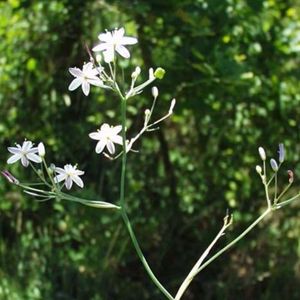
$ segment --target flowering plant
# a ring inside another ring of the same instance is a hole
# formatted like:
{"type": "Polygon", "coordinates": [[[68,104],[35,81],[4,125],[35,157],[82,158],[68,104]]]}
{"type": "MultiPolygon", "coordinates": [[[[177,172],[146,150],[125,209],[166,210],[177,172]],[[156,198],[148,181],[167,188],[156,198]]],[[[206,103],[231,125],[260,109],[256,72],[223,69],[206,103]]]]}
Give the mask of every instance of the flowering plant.
{"type": "Polygon", "coordinates": [[[84,95],[89,96],[91,86],[107,89],[119,96],[121,109],[121,125],[112,125],[105,123],[100,125],[99,129],[89,134],[90,138],[97,141],[95,152],[103,155],[112,160],[122,158],[122,165],[120,183],[120,197],[118,203],[112,203],[75,197],[63,191],[65,187],[68,191],[73,187],[73,183],[80,188],[84,188],[84,183],[81,177],[86,173],[76,166],[69,163],[62,168],[52,163],[48,164],[45,158],[46,154],[45,146],[41,141],[36,148],[32,141],[25,140],[22,145],[16,144],[16,147],[8,147],[8,151],[12,154],[7,161],[8,165],[20,161],[24,167],[30,166],[37,175],[38,182],[24,184],[17,179],[7,170],[2,171],[2,175],[11,183],[19,186],[26,193],[41,201],[58,199],[71,201],[97,208],[113,209],[120,214],[131,238],[134,247],[146,271],[153,282],[166,298],[170,300],[177,300],[181,299],[186,290],[197,274],[240,240],[268,215],[290,203],[300,197],[300,193],[285,200],[286,193],[294,181],[293,171],[288,170],[288,185],[279,193],[278,178],[279,171],[285,159],[285,150],[283,144],[279,145],[278,163],[273,157],[270,161],[271,173],[267,174],[266,151],[260,146],[258,150],[262,165],[256,165],[256,170],[260,177],[264,187],[267,207],[265,211],[236,238],[209,258],[208,256],[219,239],[224,235],[226,230],[232,223],[233,217],[228,212],[224,218],[223,225],[214,239],[197,261],[178,289],[177,293],[173,295],[168,291],[154,274],[145,257],[139,244],[127,212],[125,190],[125,186],[127,162],[127,156],[134,151],[132,146],[144,133],[159,129],[156,126],[172,115],[176,103],[175,99],[171,99],[169,110],[157,120],[153,120],[153,114],[159,94],[158,88],[153,85],[152,90],[153,101],[150,107],[144,111],[144,122],[142,127],[136,135],[131,137],[127,137],[126,116],[127,101],[143,92],[144,88],[150,85],[157,79],[162,79],[165,72],[162,68],[148,69],[148,80],[136,86],[136,82],[142,71],[140,67],[136,67],[132,73],[129,89],[124,92],[124,88],[119,85],[118,74],[118,55],[126,59],[130,58],[130,51],[124,46],[137,44],[137,38],[125,36],[124,27],[103,33],[98,36],[100,43],[91,50],[104,57],[104,64],[94,58],[92,52],[88,50],[90,61],[84,64],[82,68],[73,67],[68,70],[74,78],[68,87],[72,92],[81,86],[84,95]]]}

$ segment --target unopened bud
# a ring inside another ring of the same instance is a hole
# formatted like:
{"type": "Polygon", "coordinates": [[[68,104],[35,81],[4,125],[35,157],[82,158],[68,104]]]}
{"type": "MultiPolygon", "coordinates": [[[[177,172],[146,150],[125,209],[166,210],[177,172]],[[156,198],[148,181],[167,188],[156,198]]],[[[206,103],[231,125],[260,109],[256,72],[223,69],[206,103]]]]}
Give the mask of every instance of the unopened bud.
{"type": "Polygon", "coordinates": [[[154,73],[154,77],[160,79],[162,79],[164,76],[166,72],[165,71],[163,68],[160,67],[156,69],[154,73]]]}
{"type": "Polygon", "coordinates": [[[141,72],[141,69],[138,65],[135,69],[135,71],[131,74],[131,78],[135,80],[136,80],[138,76],[139,76],[141,72]]]}
{"type": "Polygon", "coordinates": [[[41,141],[38,145],[38,154],[40,157],[44,157],[45,155],[45,148],[43,143],[41,141]]]}
{"type": "Polygon", "coordinates": [[[279,145],[279,152],[278,150],[279,156],[279,162],[282,163],[284,161],[285,157],[285,151],[284,146],[281,142],[279,145]]]}
{"type": "Polygon", "coordinates": [[[146,109],[144,113],[145,113],[146,116],[150,115],[150,110],[148,109],[146,109]]]}
{"type": "Polygon", "coordinates": [[[256,172],[260,175],[262,175],[262,170],[261,166],[257,165],[256,168],[256,172]]]}
{"type": "Polygon", "coordinates": [[[169,110],[169,114],[172,114],[173,113],[173,109],[174,109],[176,103],[176,99],[174,97],[171,102],[171,104],[169,110]]]}
{"type": "Polygon", "coordinates": [[[152,94],[155,100],[158,96],[159,92],[157,87],[155,85],[153,88],[152,86],[151,92],[152,90],[152,94]]]}
{"type": "Polygon", "coordinates": [[[151,80],[155,79],[153,68],[150,68],[149,71],[149,80],[151,80]]]}
{"type": "Polygon", "coordinates": [[[10,183],[18,185],[19,183],[19,182],[9,171],[5,170],[3,171],[1,171],[1,173],[10,183]]]}
{"type": "Polygon", "coordinates": [[[258,150],[260,156],[263,161],[267,160],[266,159],[266,155],[265,151],[263,147],[259,147],[258,150]]]}
{"type": "Polygon", "coordinates": [[[275,159],[272,158],[270,161],[271,168],[272,168],[274,172],[277,172],[278,170],[278,165],[275,159]]]}
{"type": "Polygon", "coordinates": [[[288,179],[289,183],[292,183],[294,180],[294,175],[293,171],[289,170],[287,171],[288,175],[288,179]]]}

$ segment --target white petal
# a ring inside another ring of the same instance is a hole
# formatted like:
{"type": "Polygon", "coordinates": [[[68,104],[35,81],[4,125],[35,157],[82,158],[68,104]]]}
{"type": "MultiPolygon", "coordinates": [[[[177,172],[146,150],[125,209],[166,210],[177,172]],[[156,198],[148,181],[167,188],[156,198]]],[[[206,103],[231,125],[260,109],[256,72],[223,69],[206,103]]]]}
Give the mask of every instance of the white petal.
{"type": "Polygon", "coordinates": [[[26,156],[29,160],[30,160],[37,163],[41,163],[42,161],[41,157],[35,154],[31,153],[27,153],[26,156]]]}
{"type": "Polygon", "coordinates": [[[129,52],[124,46],[120,45],[116,47],[116,51],[123,57],[125,58],[129,58],[130,57],[130,53],[129,52]]]}
{"type": "Polygon", "coordinates": [[[78,68],[69,68],[69,72],[75,77],[83,77],[83,72],[78,68]]]}
{"type": "Polygon", "coordinates": [[[10,157],[7,161],[8,164],[12,164],[19,160],[20,158],[21,160],[22,154],[18,153],[10,157]]]}
{"type": "Polygon", "coordinates": [[[81,78],[75,78],[70,84],[68,88],[69,91],[72,91],[78,88],[82,83],[83,79],[81,78]]]}
{"type": "Polygon", "coordinates": [[[136,38],[132,37],[126,37],[126,36],[122,38],[121,43],[123,45],[132,45],[137,43],[138,41],[136,38]]]}
{"type": "Polygon", "coordinates": [[[84,184],[82,180],[79,176],[75,175],[74,176],[73,174],[72,179],[79,187],[83,188],[84,184]]]}
{"type": "Polygon", "coordinates": [[[106,140],[103,139],[101,140],[97,143],[95,151],[97,152],[95,153],[99,153],[97,154],[101,153],[106,145],[106,140]]]}
{"type": "Polygon", "coordinates": [[[98,67],[99,68],[95,68],[89,71],[88,73],[88,77],[92,77],[90,78],[98,76],[102,71],[102,69],[98,67]]]}
{"type": "Polygon", "coordinates": [[[89,84],[100,87],[103,87],[103,82],[98,78],[94,78],[96,79],[89,79],[87,80],[89,84]]]}
{"type": "Polygon", "coordinates": [[[122,126],[120,125],[118,125],[113,128],[112,129],[113,134],[117,134],[122,130],[122,126]]]}
{"type": "Polygon", "coordinates": [[[108,63],[113,61],[114,59],[114,50],[111,46],[110,48],[106,48],[108,49],[103,52],[105,62],[108,63]]]}
{"type": "Polygon", "coordinates": [[[121,136],[117,135],[113,136],[110,137],[113,143],[119,144],[122,145],[123,144],[123,140],[121,136]]]}
{"type": "Polygon", "coordinates": [[[38,151],[38,147],[34,147],[32,148],[27,150],[26,152],[29,153],[37,153],[38,151]]]}
{"type": "Polygon", "coordinates": [[[90,91],[90,85],[87,81],[83,81],[82,86],[82,90],[85,95],[88,96],[88,95],[90,91]]]}
{"type": "Polygon", "coordinates": [[[66,179],[65,184],[66,187],[69,191],[71,189],[73,182],[70,176],[69,175],[66,179]]]}
{"type": "Polygon", "coordinates": [[[110,128],[109,124],[105,123],[104,122],[101,126],[100,130],[103,131],[109,130],[110,128]]]}
{"type": "Polygon", "coordinates": [[[89,62],[83,65],[83,73],[85,73],[85,74],[90,72],[93,68],[93,64],[90,62],[89,62]]]}
{"type": "Polygon", "coordinates": [[[106,148],[107,146],[107,148],[110,153],[110,154],[114,154],[115,152],[115,147],[112,141],[110,140],[108,140],[107,143],[106,148]]]}
{"type": "Polygon", "coordinates": [[[17,147],[9,147],[7,148],[9,152],[13,154],[17,154],[20,153],[21,149],[17,147]]]}
{"type": "Polygon", "coordinates": [[[24,141],[22,146],[22,150],[24,151],[28,151],[31,147],[32,149],[33,143],[31,141],[24,141]]]}
{"type": "Polygon", "coordinates": [[[84,175],[85,172],[80,170],[77,170],[73,173],[78,176],[84,175]]]}
{"type": "Polygon", "coordinates": [[[91,51],[98,52],[103,51],[108,49],[109,45],[106,43],[103,43],[99,44],[91,49],[93,50],[91,51]]]}
{"type": "Polygon", "coordinates": [[[60,174],[54,177],[54,182],[57,183],[58,183],[66,179],[67,175],[65,174],[60,174]]]}
{"type": "Polygon", "coordinates": [[[114,31],[114,36],[115,38],[120,40],[124,35],[125,31],[123,27],[119,29],[114,31]]]}
{"type": "Polygon", "coordinates": [[[55,172],[56,172],[60,174],[66,174],[66,173],[65,169],[64,169],[57,167],[55,168],[55,172]]]}
{"type": "Polygon", "coordinates": [[[105,32],[107,33],[102,33],[98,35],[98,39],[101,41],[106,42],[110,41],[112,38],[111,32],[105,32]]]}
{"type": "Polygon", "coordinates": [[[100,140],[101,138],[101,134],[98,132],[93,132],[89,134],[89,137],[92,139],[96,140],[100,140]]]}
{"type": "Polygon", "coordinates": [[[29,161],[26,157],[26,156],[23,155],[21,158],[21,162],[24,167],[28,167],[29,163],[29,161]]]}

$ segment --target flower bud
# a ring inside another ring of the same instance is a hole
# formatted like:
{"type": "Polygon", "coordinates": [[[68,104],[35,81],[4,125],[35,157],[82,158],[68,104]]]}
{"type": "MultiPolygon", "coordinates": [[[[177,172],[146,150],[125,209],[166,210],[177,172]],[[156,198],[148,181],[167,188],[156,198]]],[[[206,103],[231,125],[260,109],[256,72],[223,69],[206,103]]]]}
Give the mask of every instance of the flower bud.
{"type": "Polygon", "coordinates": [[[262,170],[261,166],[257,165],[256,168],[256,172],[260,175],[262,175],[262,170]]]}
{"type": "Polygon", "coordinates": [[[149,116],[150,114],[150,110],[148,109],[146,109],[144,113],[145,113],[146,116],[149,116]]]}
{"type": "Polygon", "coordinates": [[[278,165],[275,159],[272,158],[270,161],[271,168],[272,168],[274,172],[277,172],[278,170],[278,165]]]}
{"type": "Polygon", "coordinates": [[[165,74],[165,70],[162,68],[160,67],[156,69],[154,73],[154,77],[160,79],[162,79],[163,78],[165,74]]]}
{"type": "Polygon", "coordinates": [[[174,97],[171,102],[171,104],[169,110],[169,114],[172,114],[173,113],[173,109],[174,109],[176,103],[176,99],[174,97]]]}
{"type": "Polygon", "coordinates": [[[155,85],[154,88],[153,86],[151,90],[152,92],[153,97],[155,100],[158,96],[159,92],[157,87],[155,85]]]}
{"type": "Polygon", "coordinates": [[[45,155],[45,148],[43,143],[41,141],[38,145],[38,154],[40,157],[44,157],[45,155]]]}
{"type": "Polygon", "coordinates": [[[281,164],[284,160],[285,156],[285,151],[284,146],[281,142],[279,145],[279,152],[278,150],[279,156],[279,161],[281,164]]]}
{"type": "Polygon", "coordinates": [[[153,68],[150,68],[149,71],[149,80],[151,80],[155,79],[153,68]]]}
{"type": "Polygon", "coordinates": [[[5,170],[3,171],[1,171],[1,173],[10,183],[18,185],[19,183],[19,182],[9,171],[5,170]]]}
{"type": "Polygon", "coordinates": [[[266,159],[266,155],[265,151],[263,147],[259,147],[258,150],[260,156],[263,161],[267,160],[266,159]]]}
{"type": "Polygon", "coordinates": [[[141,72],[141,69],[138,65],[135,69],[135,71],[131,74],[131,78],[135,80],[136,80],[138,76],[139,76],[141,72]]]}
{"type": "Polygon", "coordinates": [[[289,179],[288,178],[289,183],[292,183],[294,180],[294,175],[293,171],[289,170],[287,171],[288,175],[289,179]]]}

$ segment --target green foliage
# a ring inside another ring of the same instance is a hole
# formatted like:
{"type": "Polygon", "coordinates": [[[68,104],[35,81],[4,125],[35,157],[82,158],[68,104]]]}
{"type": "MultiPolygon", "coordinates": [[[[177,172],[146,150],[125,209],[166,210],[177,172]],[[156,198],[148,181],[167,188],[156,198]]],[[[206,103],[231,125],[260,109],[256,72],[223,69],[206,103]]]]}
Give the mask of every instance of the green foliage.
{"type": "MultiPolygon", "coordinates": [[[[161,67],[167,71],[162,81],[158,80],[160,115],[167,111],[170,99],[177,98],[176,114],[158,130],[145,137],[135,146],[141,152],[129,155],[127,199],[137,235],[153,269],[173,293],[193,264],[218,231],[227,207],[234,212],[233,230],[218,243],[223,244],[233,238],[254,219],[265,204],[261,183],[254,166],[259,163],[257,149],[260,145],[269,150],[266,155],[276,154],[277,144],[283,141],[289,154],[286,169],[294,169],[299,178],[299,121],[300,116],[299,61],[300,1],[197,0],[171,1],[94,1],[66,0],[44,1],[10,0],[0,3],[0,115],[1,169],[6,168],[7,146],[26,138],[47,144],[47,157],[56,164],[78,163],[86,172],[83,196],[116,202],[118,198],[119,174],[119,161],[110,162],[94,153],[94,145],[87,136],[103,122],[120,124],[119,103],[115,97],[95,88],[87,99],[80,91],[70,92],[66,89],[72,79],[68,72],[68,67],[78,66],[89,59],[83,45],[93,46],[98,33],[111,28],[124,26],[129,35],[138,36],[139,44],[133,49],[132,60],[122,64],[124,76],[129,77],[135,66],[140,65],[145,78],[149,67],[161,67]]],[[[51,299],[162,299],[143,271],[117,214],[63,202],[38,203],[1,180],[0,185],[0,299],[14,300],[51,299]]],[[[281,211],[204,272],[191,287],[185,299],[279,299],[288,295],[290,299],[299,299],[300,256],[299,221],[299,203],[294,208],[281,211]]],[[[143,111],[150,106],[150,89],[128,104],[128,135],[136,133],[143,123],[143,111]]],[[[10,169],[17,178],[24,181],[35,175],[15,164],[10,169]]]]}

